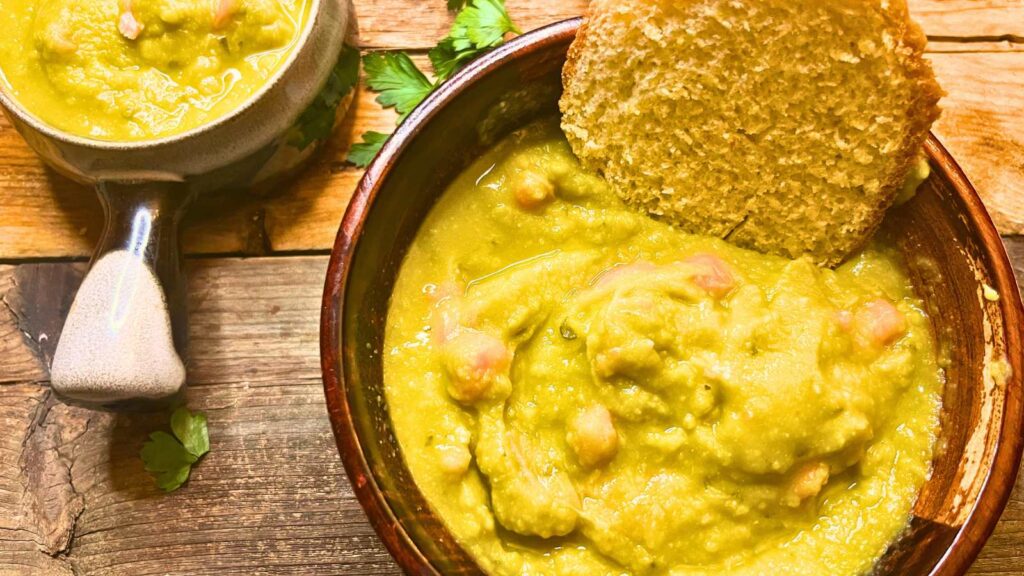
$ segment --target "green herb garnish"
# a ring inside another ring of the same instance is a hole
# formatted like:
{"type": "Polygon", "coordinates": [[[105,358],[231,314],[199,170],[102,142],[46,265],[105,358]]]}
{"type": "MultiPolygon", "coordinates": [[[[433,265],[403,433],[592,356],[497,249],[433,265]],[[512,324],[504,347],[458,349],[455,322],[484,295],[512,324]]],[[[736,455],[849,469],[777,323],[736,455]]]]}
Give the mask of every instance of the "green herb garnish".
{"type": "Polygon", "coordinates": [[[171,429],[174,435],[161,431],[153,432],[139,453],[146,469],[154,476],[157,486],[168,492],[175,490],[183,485],[188,478],[192,467],[204,455],[210,450],[206,415],[202,413],[193,413],[184,407],[179,407],[171,416],[171,429]]]}
{"type": "Polygon", "coordinates": [[[358,49],[345,45],[338,61],[331,73],[324,87],[314,100],[299,117],[289,137],[289,142],[302,151],[316,141],[323,140],[330,136],[335,124],[337,110],[340,104],[354,88],[358,80],[360,55],[358,49]]]}
{"type": "Polygon", "coordinates": [[[400,124],[416,106],[434,90],[435,86],[417,67],[405,52],[378,52],[368,54],[363,58],[363,62],[369,88],[378,93],[376,101],[386,108],[393,107],[399,114],[400,124]]]}
{"type": "Polygon", "coordinates": [[[373,131],[368,131],[362,135],[363,141],[352,145],[347,160],[353,164],[360,167],[366,167],[380,151],[384,144],[390,136],[390,134],[373,131]]]}
{"type": "MultiPolygon", "coordinates": [[[[429,79],[405,52],[379,52],[367,54],[363,59],[368,88],[379,93],[376,101],[386,108],[392,107],[400,114],[397,123],[401,124],[412,110],[444,82],[471,60],[502,44],[507,33],[521,33],[508,16],[503,0],[447,0],[448,10],[459,10],[448,36],[441,40],[428,54],[434,73],[434,81],[429,79]]],[[[378,132],[363,133],[362,142],[353,145],[347,160],[358,167],[366,167],[378,153],[389,135],[378,132]]]]}

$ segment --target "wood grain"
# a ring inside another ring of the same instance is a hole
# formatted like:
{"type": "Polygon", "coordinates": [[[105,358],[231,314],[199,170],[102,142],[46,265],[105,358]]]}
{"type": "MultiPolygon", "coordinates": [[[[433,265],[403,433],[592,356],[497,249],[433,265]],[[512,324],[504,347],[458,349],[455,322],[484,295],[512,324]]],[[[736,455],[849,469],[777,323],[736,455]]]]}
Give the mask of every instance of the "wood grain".
{"type": "MultiPolygon", "coordinates": [[[[1024,2],[987,0],[916,0],[911,6],[934,39],[930,48],[940,80],[950,94],[943,103],[947,111],[935,130],[977,185],[1004,234],[1024,234],[1024,205],[1016,200],[1024,186],[1024,113],[1024,2]]],[[[366,130],[391,131],[396,116],[374,104],[374,95],[363,91],[328,148],[296,181],[269,199],[242,192],[201,199],[191,215],[183,236],[187,254],[259,254],[328,250],[352,189],[362,173],[343,162],[350,144],[366,130]]],[[[92,192],[46,170],[5,120],[0,122],[0,214],[0,259],[85,257],[90,253],[102,226],[101,213],[92,192]]],[[[434,8],[425,9],[421,0],[361,0],[357,4],[365,47],[426,49],[446,33],[450,18],[438,0],[434,8]]],[[[539,0],[508,0],[509,10],[524,31],[580,13],[587,1],[543,2],[539,0]]]]}
{"type": "Polygon", "coordinates": [[[15,313],[13,305],[18,286],[15,276],[16,266],[0,266],[0,360],[0,385],[43,380],[47,377],[47,373],[36,352],[33,337],[25,333],[20,324],[20,320],[15,313]]]}
{"type": "MultiPolygon", "coordinates": [[[[983,37],[994,39],[1006,36],[1011,40],[1015,37],[1024,37],[1024,18],[1014,19],[1007,17],[1024,9],[1019,0],[908,0],[912,16],[918,21],[929,35],[935,38],[977,39],[983,37]]],[[[356,6],[361,28],[361,41],[366,48],[382,48],[424,49],[432,47],[435,41],[446,34],[450,25],[450,17],[442,10],[424,8],[424,0],[359,0],[356,6]]],[[[540,1],[536,0],[506,0],[506,5],[513,20],[525,31],[562,19],[583,14],[589,1],[585,0],[540,1]]]]}
{"type": "Polygon", "coordinates": [[[942,103],[943,113],[934,130],[961,165],[985,200],[988,210],[1003,234],[1024,234],[1024,113],[1024,53],[997,52],[993,53],[966,53],[932,54],[931,58],[938,76],[949,93],[942,103]],[[946,79],[957,78],[958,86],[970,86],[971,90],[957,90],[946,79]]]}
{"type": "MultiPolygon", "coordinates": [[[[118,415],[71,408],[52,401],[45,383],[25,383],[0,387],[0,425],[16,434],[0,434],[0,574],[217,574],[323,573],[378,574],[393,572],[391,560],[373,535],[345,480],[324,410],[317,341],[318,305],[326,262],[324,257],[300,257],[283,259],[201,260],[189,264],[192,314],[189,406],[209,414],[212,449],[182,490],[165,496],[156,488],[137,454],[148,433],[167,426],[166,415],[118,415]]],[[[36,275],[82,275],[82,264],[27,264],[28,272],[18,271],[24,286],[36,275]]],[[[31,327],[61,313],[52,309],[22,320],[31,327]]],[[[17,294],[26,310],[43,294],[17,294]]],[[[17,322],[13,314],[0,317],[0,328],[7,329],[17,322]]]]}

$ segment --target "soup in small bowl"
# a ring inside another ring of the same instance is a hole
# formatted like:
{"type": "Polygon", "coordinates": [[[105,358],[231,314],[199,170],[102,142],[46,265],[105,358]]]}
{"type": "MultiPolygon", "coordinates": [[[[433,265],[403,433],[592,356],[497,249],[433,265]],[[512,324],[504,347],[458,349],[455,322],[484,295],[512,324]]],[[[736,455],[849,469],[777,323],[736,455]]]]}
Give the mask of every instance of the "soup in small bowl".
{"type": "Polygon", "coordinates": [[[0,39],[0,106],[26,142],[54,171],[95,188],[107,219],[88,274],[65,321],[50,373],[54,392],[66,402],[111,409],[161,408],[181,400],[186,382],[187,322],[184,273],[179,254],[178,226],[196,196],[256,187],[271,188],[301,168],[328,137],[353,98],[359,72],[355,14],[350,0],[3,0],[0,21],[9,33],[0,39]]]}

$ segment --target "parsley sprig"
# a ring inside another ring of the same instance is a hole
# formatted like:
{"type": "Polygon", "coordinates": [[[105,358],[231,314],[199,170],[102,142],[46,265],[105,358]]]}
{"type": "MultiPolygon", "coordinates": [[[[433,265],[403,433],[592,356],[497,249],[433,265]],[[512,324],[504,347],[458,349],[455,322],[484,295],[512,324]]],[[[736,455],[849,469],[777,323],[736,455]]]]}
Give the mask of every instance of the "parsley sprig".
{"type": "MultiPolygon", "coordinates": [[[[430,80],[405,52],[379,52],[367,54],[363,59],[368,88],[378,93],[376,101],[386,108],[394,108],[399,115],[397,123],[401,124],[412,110],[443,83],[471,60],[502,44],[506,35],[522,33],[508,15],[503,0],[446,0],[449,10],[458,10],[449,34],[428,52],[428,57],[432,65],[434,79],[430,80]]],[[[381,149],[390,134],[372,131],[363,134],[362,142],[352,145],[347,160],[358,167],[366,167],[381,149]]]]}
{"type": "Polygon", "coordinates": [[[363,59],[364,67],[367,77],[367,86],[378,94],[376,101],[386,108],[393,107],[399,114],[399,123],[403,121],[412,110],[435,89],[435,83],[431,82],[418,68],[405,52],[378,52],[367,54],[363,59]]]}
{"type": "Polygon", "coordinates": [[[153,432],[141,450],[140,454],[146,469],[154,476],[157,486],[165,491],[169,492],[181,487],[188,478],[193,465],[208,452],[210,448],[206,416],[202,413],[193,413],[183,406],[172,413],[171,424],[172,435],[162,431],[153,432]]]}

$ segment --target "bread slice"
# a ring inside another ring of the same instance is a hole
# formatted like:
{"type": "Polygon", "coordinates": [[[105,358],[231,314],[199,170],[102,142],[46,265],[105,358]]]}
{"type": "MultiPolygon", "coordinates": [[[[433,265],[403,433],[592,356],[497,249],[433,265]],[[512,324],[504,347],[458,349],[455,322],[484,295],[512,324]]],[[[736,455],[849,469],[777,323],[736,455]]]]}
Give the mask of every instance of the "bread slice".
{"type": "Polygon", "coordinates": [[[594,0],[589,17],[572,46],[563,74],[562,127],[579,159],[610,181],[623,199],[689,232],[722,237],[743,246],[791,257],[810,254],[819,265],[834,265],[862,245],[879,225],[915,163],[931,125],[938,117],[941,92],[929,63],[922,57],[927,38],[910,17],[904,0],[594,0]]]}

